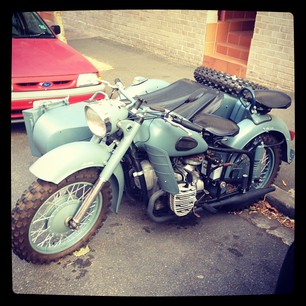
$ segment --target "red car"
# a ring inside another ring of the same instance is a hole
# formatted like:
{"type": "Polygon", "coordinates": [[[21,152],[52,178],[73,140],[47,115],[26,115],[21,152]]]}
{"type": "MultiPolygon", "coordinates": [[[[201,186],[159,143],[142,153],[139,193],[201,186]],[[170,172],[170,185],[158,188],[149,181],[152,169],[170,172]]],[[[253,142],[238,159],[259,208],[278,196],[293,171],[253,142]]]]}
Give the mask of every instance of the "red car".
{"type": "Polygon", "coordinates": [[[12,81],[11,110],[11,123],[23,121],[22,111],[26,109],[31,108],[34,100],[56,99],[69,97],[69,103],[75,103],[89,99],[92,95],[98,91],[103,91],[104,85],[100,83],[99,72],[85,57],[67,44],[61,41],[57,36],[60,32],[60,27],[57,25],[49,27],[40,16],[37,12],[14,12],[12,18],[12,81]]]}

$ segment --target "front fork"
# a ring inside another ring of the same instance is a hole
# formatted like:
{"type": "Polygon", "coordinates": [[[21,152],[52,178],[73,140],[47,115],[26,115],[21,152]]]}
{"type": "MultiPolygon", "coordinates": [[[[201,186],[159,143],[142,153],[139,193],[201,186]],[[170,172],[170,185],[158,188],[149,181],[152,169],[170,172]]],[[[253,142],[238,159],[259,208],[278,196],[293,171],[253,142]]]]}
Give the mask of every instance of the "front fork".
{"type": "Polygon", "coordinates": [[[123,132],[123,136],[117,146],[113,151],[105,166],[101,172],[97,180],[89,193],[75,214],[68,222],[68,226],[72,229],[77,229],[80,223],[86,212],[91,205],[106,182],[109,180],[115,169],[120,162],[123,157],[131,144],[134,138],[141,126],[142,120],[141,118],[138,122],[136,121],[124,120],[119,122],[118,125],[123,132]]]}

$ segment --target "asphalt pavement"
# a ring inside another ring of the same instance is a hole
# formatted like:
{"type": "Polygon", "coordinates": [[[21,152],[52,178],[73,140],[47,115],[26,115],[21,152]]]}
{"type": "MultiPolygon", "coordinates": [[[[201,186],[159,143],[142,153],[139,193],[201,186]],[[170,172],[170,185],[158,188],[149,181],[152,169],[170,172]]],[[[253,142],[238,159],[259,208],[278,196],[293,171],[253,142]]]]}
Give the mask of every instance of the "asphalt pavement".
{"type": "MultiPolygon", "coordinates": [[[[150,78],[162,79],[170,83],[182,78],[188,78],[194,80],[193,72],[196,67],[177,62],[172,61],[159,55],[142,50],[140,48],[132,47],[118,43],[114,41],[103,38],[103,30],[100,36],[94,36],[93,34],[65,26],[65,34],[68,44],[73,47],[84,55],[95,64],[104,79],[112,83],[115,78],[119,78],[127,86],[131,84],[135,76],[143,76],[150,78]]],[[[279,173],[274,184],[277,189],[272,193],[268,194],[266,200],[272,205],[281,213],[291,218],[295,218],[295,160],[290,164],[282,163],[279,173]]],[[[287,110],[273,110],[272,112],[284,120],[290,130],[295,130],[295,101],[294,93],[288,93],[292,99],[292,104],[287,110]]],[[[292,144],[295,150],[295,139],[292,144]]]]}

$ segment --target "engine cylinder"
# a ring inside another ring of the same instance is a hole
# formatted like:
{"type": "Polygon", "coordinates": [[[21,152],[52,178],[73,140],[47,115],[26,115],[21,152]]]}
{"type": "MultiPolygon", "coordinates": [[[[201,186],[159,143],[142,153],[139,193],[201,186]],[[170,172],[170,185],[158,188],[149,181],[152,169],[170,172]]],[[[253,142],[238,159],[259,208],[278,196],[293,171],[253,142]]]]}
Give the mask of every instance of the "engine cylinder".
{"type": "MultiPolygon", "coordinates": [[[[156,185],[157,183],[157,177],[155,172],[151,164],[148,160],[142,160],[141,162],[142,170],[145,180],[147,188],[148,191],[152,190],[156,185]]],[[[137,188],[141,189],[140,183],[138,177],[140,175],[142,175],[142,173],[135,173],[133,174],[135,182],[137,188]]]]}

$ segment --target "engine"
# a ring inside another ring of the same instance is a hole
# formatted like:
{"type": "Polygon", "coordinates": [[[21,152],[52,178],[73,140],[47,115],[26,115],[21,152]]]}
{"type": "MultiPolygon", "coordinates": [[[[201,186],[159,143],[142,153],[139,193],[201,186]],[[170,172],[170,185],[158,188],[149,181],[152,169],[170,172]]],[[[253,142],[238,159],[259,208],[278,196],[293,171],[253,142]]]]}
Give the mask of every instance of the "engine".
{"type": "Polygon", "coordinates": [[[204,156],[205,155],[201,154],[189,156],[181,159],[174,159],[174,163],[173,167],[175,172],[175,176],[178,184],[179,189],[179,193],[175,195],[170,195],[170,208],[176,215],[181,216],[187,215],[193,208],[197,199],[196,194],[204,190],[204,183],[200,176],[202,176],[200,172],[202,164],[204,160],[204,156]]]}
{"type": "Polygon", "coordinates": [[[175,158],[173,167],[174,169],[176,179],[179,185],[187,185],[194,186],[196,191],[203,191],[204,187],[204,183],[200,178],[200,172],[202,164],[205,158],[203,153],[198,155],[194,155],[190,156],[180,159],[176,159],[175,158]]]}
{"type": "Polygon", "coordinates": [[[200,154],[174,159],[174,164],[173,166],[179,189],[179,193],[175,195],[170,195],[170,207],[173,212],[179,216],[183,216],[189,213],[193,209],[195,204],[199,197],[214,196],[219,192],[223,193],[226,192],[227,184],[221,180],[221,175],[224,168],[224,159],[225,157],[218,153],[209,150],[204,154],[200,154]]]}
{"type": "MultiPolygon", "coordinates": [[[[171,194],[161,202],[161,199],[156,200],[155,207],[160,206],[167,206],[178,216],[185,216],[193,209],[199,197],[209,195],[213,195],[220,186],[224,185],[224,190],[226,186],[225,182],[220,182],[220,179],[223,167],[223,162],[222,158],[219,154],[206,152],[206,154],[198,154],[185,157],[173,158],[172,160],[172,164],[179,191],[176,195],[171,194]]],[[[158,180],[154,169],[148,160],[141,161],[143,172],[149,194],[149,197],[160,189],[158,185],[158,180]]],[[[134,174],[135,183],[139,189],[140,187],[138,177],[134,174]]]]}

